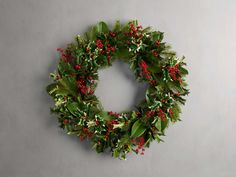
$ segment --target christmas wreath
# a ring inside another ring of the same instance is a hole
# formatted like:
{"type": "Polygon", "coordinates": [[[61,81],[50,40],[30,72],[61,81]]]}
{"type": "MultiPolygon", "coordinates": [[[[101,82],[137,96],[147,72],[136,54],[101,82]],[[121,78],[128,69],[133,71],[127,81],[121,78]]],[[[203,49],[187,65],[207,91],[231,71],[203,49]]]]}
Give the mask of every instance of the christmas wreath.
{"type": "Polygon", "coordinates": [[[149,147],[150,143],[154,140],[158,142],[162,141],[161,136],[165,135],[165,130],[168,126],[170,122],[175,122],[180,120],[179,114],[181,113],[180,105],[185,103],[184,96],[189,93],[186,82],[184,78],[188,73],[185,67],[184,57],[178,58],[175,52],[171,50],[170,46],[163,42],[163,33],[158,31],[153,31],[150,27],[144,28],[135,21],[131,21],[124,25],[117,21],[111,31],[105,22],[100,22],[94,26],[82,37],[78,35],[73,43],[69,44],[65,49],[59,48],[60,58],[57,70],[49,75],[53,78],[53,83],[47,86],[47,91],[54,100],[56,105],[50,110],[57,114],[60,126],[68,135],[76,135],[82,140],[89,139],[97,152],[103,152],[107,149],[111,150],[112,156],[124,159],[129,152],[133,151],[138,154],[144,154],[145,147],[149,147]],[[146,91],[145,99],[137,105],[135,110],[131,110],[119,113],[104,110],[99,100],[94,93],[94,91],[98,83],[98,70],[102,68],[111,66],[115,59],[120,59],[129,64],[130,68],[135,74],[137,81],[143,82],[147,82],[149,86],[146,91]]]}

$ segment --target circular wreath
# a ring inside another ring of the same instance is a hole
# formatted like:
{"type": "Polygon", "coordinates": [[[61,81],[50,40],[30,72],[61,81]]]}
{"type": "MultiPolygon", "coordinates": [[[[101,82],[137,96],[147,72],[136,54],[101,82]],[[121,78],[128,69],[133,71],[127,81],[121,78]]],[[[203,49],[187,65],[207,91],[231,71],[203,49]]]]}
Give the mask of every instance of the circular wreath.
{"type": "Polygon", "coordinates": [[[145,147],[149,147],[150,143],[154,140],[158,142],[162,141],[160,137],[164,135],[165,130],[168,126],[170,122],[175,122],[180,120],[179,114],[181,113],[180,104],[186,103],[183,97],[189,93],[184,77],[189,73],[185,67],[184,57],[178,58],[175,52],[171,50],[170,46],[163,42],[163,33],[158,31],[154,31],[149,27],[143,29],[136,21],[131,21],[124,25],[117,21],[111,31],[105,22],[100,22],[85,33],[85,37],[76,36],[76,40],[64,49],[59,48],[60,56],[57,72],[50,74],[54,81],[53,83],[47,86],[47,92],[53,97],[55,104],[51,111],[57,114],[60,127],[64,129],[67,134],[79,136],[80,140],[90,139],[97,152],[104,152],[105,149],[110,149],[113,157],[118,157],[124,160],[129,152],[133,151],[139,154],[144,154],[145,147]],[[127,62],[139,82],[148,82],[149,87],[147,88],[145,99],[137,105],[135,110],[131,110],[119,113],[104,110],[99,100],[94,93],[96,87],[98,82],[98,70],[105,67],[111,66],[114,60],[122,58],[123,62],[127,62]]]}

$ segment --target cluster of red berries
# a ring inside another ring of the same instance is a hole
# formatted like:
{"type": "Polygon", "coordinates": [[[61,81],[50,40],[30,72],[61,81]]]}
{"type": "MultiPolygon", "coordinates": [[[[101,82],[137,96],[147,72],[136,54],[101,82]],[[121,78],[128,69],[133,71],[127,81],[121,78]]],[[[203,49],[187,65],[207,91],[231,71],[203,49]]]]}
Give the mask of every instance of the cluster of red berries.
{"type": "Polygon", "coordinates": [[[149,111],[148,111],[145,113],[147,118],[149,118],[155,114],[155,111],[151,110],[149,111]]]}
{"type": "Polygon", "coordinates": [[[158,118],[159,116],[161,120],[164,121],[166,120],[166,116],[162,109],[159,109],[158,112],[158,118]]]}
{"type": "Polygon", "coordinates": [[[85,95],[90,94],[90,95],[94,93],[94,92],[91,88],[86,85],[88,84],[86,84],[83,76],[80,76],[79,80],[77,80],[77,86],[80,92],[85,95]]]}
{"type": "Polygon", "coordinates": [[[67,53],[64,49],[61,48],[57,48],[57,51],[60,52],[61,58],[64,62],[69,62],[71,57],[71,55],[67,53]]]}
{"type": "MultiPolygon", "coordinates": [[[[116,51],[116,48],[114,46],[110,46],[112,45],[108,43],[106,47],[105,45],[105,49],[104,46],[104,45],[100,39],[99,38],[96,42],[96,45],[99,49],[104,49],[102,50],[101,50],[101,54],[104,55],[106,55],[109,63],[110,63],[111,54],[116,51]]],[[[115,37],[116,35],[116,33],[112,32],[110,32],[110,36],[115,37]]]]}
{"type": "Polygon", "coordinates": [[[136,27],[135,26],[132,22],[129,27],[129,32],[127,32],[124,34],[128,37],[131,37],[138,38],[143,36],[143,34],[138,32],[140,31],[141,28],[142,30],[142,26],[141,25],[136,27]]]}
{"type": "Polygon", "coordinates": [[[140,136],[141,137],[138,137],[130,141],[133,142],[136,146],[137,144],[137,149],[136,147],[135,151],[137,154],[140,152],[141,149],[141,153],[139,154],[144,155],[144,151],[145,151],[144,147],[145,141],[144,137],[140,136]]]}
{"type": "Polygon", "coordinates": [[[101,49],[102,49],[104,45],[103,44],[99,38],[96,42],[96,46],[101,49]]]}
{"type": "Polygon", "coordinates": [[[151,80],[151,74],[148,70],[148,66],[144,60],[141,60],[140,63],[140,68],[141,66],[143,76],[148,80],[151,80]]]}
{"type": "Polygon", "coordinates": [[[107,44],[106,48],[100,52],[102,53],[100,54],[106,55],[108,59],[109,61],[111,57],[111,53],[116,51],[116,48],[115,47],[110,45],[111,44],[107,44]]]}
{"type": "Polygon", "coordinates": [[[170,108],[168,112],[169,112],[170,118],[173,118],[174,113],[172,108],[170,108]]]}
{"type": "Polygon", "coordinates": [[[168,71],[172,79],[175,81],[177,80],[177,78],[176,74],[180,73],[179,72],[178,64],[175,65],[168,68],[168,71]]]}
{"type": "Polygon", "coordinates": [[[109,33],[112,38],[116,37],[116,33],[115,32],[111,32],[109,33]]]}
{"type": "Polygon", "coordinates": [[[118,118],[120,114],[115,112],[109,111],[108,114],[109,115],[113,116],[117,118],[118,118]]]}
{"type": "Polygon", "coordinates": [[[87,138],[91,138],[93,135],[93,134],[88,128],[84,127],[83,127],[81,132],[79,136],[80,140],[83,140],[87,138]]]}
{"type": "Polygon", "coordinates": [[[109,137],[110,132],[112,131],[115,124],[118,124],[118,121],[114,120],[109,120],[106,122],[106,126],[108,127],[105,137],[107,140],[109,137]]]}

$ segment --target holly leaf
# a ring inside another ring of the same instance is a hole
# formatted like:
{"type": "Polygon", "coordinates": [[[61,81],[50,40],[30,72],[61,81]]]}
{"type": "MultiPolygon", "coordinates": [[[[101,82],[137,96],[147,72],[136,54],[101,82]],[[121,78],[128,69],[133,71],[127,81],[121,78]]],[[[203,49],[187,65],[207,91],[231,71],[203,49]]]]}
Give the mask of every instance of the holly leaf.
{"type": "Polygon", "coordinates": [[[188,73],[187,69],[186,69],[181,66],[179,66],[180,75],[187,75],[188,73]]]}
{"type": "Polygon", "coordinates": [[[146,128],[140,120],[137,120],[133,125],[131,131],[131,138],[135,138],[141,136],[146,130],[146,128]]]}
{"type": "Polygon", "coordinates": [[[164,33],[157,31],[159,32],[154,32],[152,36],[153,41],[158,41],[156,40],[162,41],[164,34],[163,36],[164,33]]]}

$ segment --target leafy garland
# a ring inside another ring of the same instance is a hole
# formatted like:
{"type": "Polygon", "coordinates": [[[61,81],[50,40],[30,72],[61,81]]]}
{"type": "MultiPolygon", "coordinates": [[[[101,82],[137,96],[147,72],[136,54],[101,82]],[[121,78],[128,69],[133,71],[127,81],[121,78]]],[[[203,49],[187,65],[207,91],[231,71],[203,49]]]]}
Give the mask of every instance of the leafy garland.
{"type": "Polygon", "coordinates": [[[151,141],[155,140],[159,142],[163,140],[159,138],[165,134],[165,130],[170,122],[175,122],[180,120],[179,114],[181,113],[180,104],[186,103],[183,97],[189,93],[184,77],[189,73],[185,68],[184,57],[180,59],[176,55],[166,43],[162,41],[163,37],[163,33],[158,31],[154,31],[149,27],[143,29],[136,21],[131,21],[124,25],[117,21],[111,31],[105,22],[100,22],[85,33],[85,37],[77,36],[75,42],[68,45],[66,49],[57,49],[60,53],[60,60],[58,66],[58,71],[50,74],[54,81],[53,83],[47,86],[47,92],[53,97],[55,104],[51,111],[57,114],[60,127],[64,129],[67,134],[79,136],[81,140],[89,138],[97,152],[104,152],[105,149],[110,148],[113,157],[118,157],[124,160],[129,152],[133,151],[139,154],[144,154],[145,147],[149,147],[151,141]],[[139,82],[149,82],[149,87],[146,92],[146,98],[140,104],[136,106],[136,110],[119,113],[104,111],[98,98],[93,94],[98,82],[98,69],[111,66],[113,61],[120,58],[129,64],[139,82]]]}

